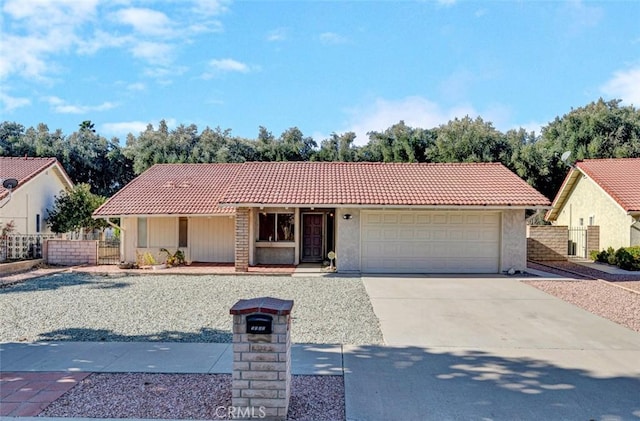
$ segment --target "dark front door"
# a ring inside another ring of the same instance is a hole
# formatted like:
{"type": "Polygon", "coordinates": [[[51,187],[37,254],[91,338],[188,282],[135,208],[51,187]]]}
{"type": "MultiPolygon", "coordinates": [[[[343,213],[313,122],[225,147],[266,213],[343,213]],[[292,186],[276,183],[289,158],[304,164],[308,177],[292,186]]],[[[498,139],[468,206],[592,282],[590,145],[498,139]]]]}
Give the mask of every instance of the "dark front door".
{"type": "Polygon", "coordinates": [[[302,261],[307,262],[315,262],[322,261],[323,257],[323,214],[302,214],[303,224],[302,229],[303,233],[302,246],[302,261]]]}

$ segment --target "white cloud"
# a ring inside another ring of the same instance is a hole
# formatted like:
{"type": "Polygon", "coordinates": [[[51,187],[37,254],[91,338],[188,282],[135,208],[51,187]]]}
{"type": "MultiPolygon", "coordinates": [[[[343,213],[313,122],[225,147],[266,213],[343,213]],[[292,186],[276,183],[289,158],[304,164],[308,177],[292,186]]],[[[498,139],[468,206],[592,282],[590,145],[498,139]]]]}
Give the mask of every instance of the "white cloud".
{"type": "Polygon", "coordinates": [[[214,69],[226,72],[238,72],[245,73],[249,72],[249,66],[244,63],[231,59],[214,59],[209,62],[210,67],[214,68],[214,69]]]}
{"type": "Polygon", "coordinates": [[[124,122],[106,123],[102,125],[102,132],[109,135],[114,136],[125,136],[131,133],[137,135],[145,130],[149,122],[137,121],[127,121],[129,122],[124,122]]]}
{"type": "Polygon", "coordinates": [[[6,0],[2,10],[16,20],[24,22],[24,26],[34,29],[50,28],[59,24],[73,25],[94,19],[99,0],[6,0]]]}
{"type": "Polygon", "coordinates": [[[222,14],[228,11],[227,5],[230,1],[222,0],[193,0],[194,5],[193,8],[194,13],[199,14],[203,14],[207,16],[213,16],[222,14]]]}
{"type": "Polygon", "coordinates": [[[61,114],[85,114],[91,112],[97,112],[104,111],[115,108],[117,105],[111,102],[104,102],[98,105],[76,105],[67,103],[65,100],[55,96],[45,97],[44,99],[52,108],[54,112],[61,114]]]}
{"type": "Polygon", "coordinates": [[[252,69],[249,65],[233,59],[227,58],[223,59],[214,59],[209,61],[208,65],[209,69],[200,76],[204,79],[210,79],[224,73],[249,73],[252,69]]]}
{"type": "Polygon", "coordinates": [[[640,66],[615,72],[612,78],[608,81],[600,88],[602,92],[608,96],[620,99],[627,104],[632,104],[636,106],[640,106],[640,66]]]}
{"type": "Polygon", "coordinates": [[[332,32],[324,32],[319,35],[319,40],[324,44],[342,44],[347,42],[347,38],[339,34],[332,32]]]}
{"type": "Polygon", "coordinates": [[[127,90],[132,91],[143,91],[146,89],[146,85],[144,83],[138,82],[136,83],[132,83],[127,85],[126,88],[127,90]]]}
{"type": "Polygon", "coordinates": [[[350,116],[347,127],[344,131],[353,131],[357,135],[355,143],[359,145],[366,144],[369,139],[366,133],[372,131],[382,131],[402,120],[408,125],[413,127],[432,128],[446,123],[455,117],[474,116],[478,114],[474,108],[464,104],[445,109],[438,104],[418,96],[412,96],[397,100],[390,100],[379,98],[374,101],[368,106],[356,108],[347,111],[350,116]]]}
{"type": "Polygon", "coordinates": [[[170,15],[154,9],[153,2],[144,1],[138,2],[127,0],[110,1],[100,0],[5,0],[2,6],[2,24],[0,28],[0,79],[14,76],[42,82],[51,82],[53,76],[65,70],[64,65],[70,55],[85,54],[94,54],[103,49],[124,49],[135,58],[155,66],[172,66],[175,59],[175,51],[192,42],[191,37],[208,32],[220,32],[223,24],[215,17],[227,11],[227,0],[194,0],[184,7],[182,3],[171,5],[179,11],[170,15]],[[135,3],[149,5],[144,7],[131,6],[135,3]]]}
{"type": "Polygon", "coordinates": [[[132,55],[137,58],[142,59],[152,64],[159,64],[166,65],[172,62],[173,50],[173,46],[170,44],[161,42],[141,41],[131,47],[132,55]]]}
{"type": "Polygon", "coordinates": [[[135,31],[145,35],[153,35],[158,36],[169,35],[171,31],[172,22],[165,14],[151,9],[141,8],[125,8],[115,13],[115,18],[121,23],[129,25],[133,27],[135,31]]]}
{"type": "Polygon", "coordinates": [[[287,39],[287,32],[285,28],[278,28],[269,32],[266,37],[267,41],[272,42],[279,42],[283,41],[287,39]]]}
{"type": "Polygon", "coordinates": [[[0,55],[2,59],[0,63],[0,78],[4,78],[12,74],[18,74],[24,78],[44,80],[46,74],[56,70],[58,67],[48,62],[51,56],[69,50],[78,40],[77,30],[83,25],[95,19],[98,0],[79,1],[73,0],[6,0],[2,10],[4,14],[1,32],[0,55]]]}
{"type": "Polygon", "coordinates": [[[2,112],[9,112],[15,109],[30,105],[31,101],[27,98],[13,97],[0,91],[0,104],[2,104],[2,112]]]}
{"type": "MultiPolygon", "coordinates": [[[[111,136],[115,136],[124,137],[130,133],[137,136],[139,133],[144,132],[149,124],[152,124],[156,130],[159,126],[159,120],[151,121],[132,120],[132,121],[105,123],[101,125],[101,133],[111,136]]],[[[174,129],[177,125],[177,120],[174,118],[164,119],[169,129],[174,129]]]]}

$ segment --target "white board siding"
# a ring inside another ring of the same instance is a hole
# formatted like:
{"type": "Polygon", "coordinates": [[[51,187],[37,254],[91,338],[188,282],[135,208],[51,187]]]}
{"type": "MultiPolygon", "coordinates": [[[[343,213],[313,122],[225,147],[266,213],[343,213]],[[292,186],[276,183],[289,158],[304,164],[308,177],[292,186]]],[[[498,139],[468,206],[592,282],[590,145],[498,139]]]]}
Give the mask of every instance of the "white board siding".
{"type": "Polygon", "coordinates": [[[177,231],[177,218],[173,217],[149,217],[147,221],[148,241],[148,248],[176,248],[178,244],[177,231]]]}
{"type": "Polygon", "coordinates": [[[376,273],[495,273],[499,272],[500,252],[500,212],[380,212],[368,211],[362,213],[362,243],[361,266],[362,272],[376,273]]]}
{"type": "Polygon", "coordinates": [[[191,260],[197,262],[234,262],[235,232],[235,219],[227,216],[219,216],[221,217],[199,218],[189,218],[189,239],[191,260]]]}

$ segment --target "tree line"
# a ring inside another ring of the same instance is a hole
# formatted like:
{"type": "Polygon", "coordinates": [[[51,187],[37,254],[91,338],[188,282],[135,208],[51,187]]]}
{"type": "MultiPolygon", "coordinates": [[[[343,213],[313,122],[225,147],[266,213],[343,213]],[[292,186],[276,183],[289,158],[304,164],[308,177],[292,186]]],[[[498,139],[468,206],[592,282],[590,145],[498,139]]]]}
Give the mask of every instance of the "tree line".
{"type": "Polygon", "coordinates": [[[82,122],[77,131],[67,136],[59,130],[51,132],[46,124],[26,128],[19,123],[6,121],[0,124],[0,156],[57,157],[75,183],[88,183],[93,194],[109,197],[139,174],[156,163],[197,163],[263,161],[424,162],[501,162],[549,198],[553,198],[567,172],[567,165],[560,160],[563,152],[572,151],[571,159],[640,157],[640,111],[632,106],[622,106],[620,100],[599,100],[575,109],[543,126],[540,135],[520,128],[503,133],[481,118],[462,117],[431,129],[411,127],[401,121],[382,131],[368,132],[368,142],[363,146],[354,145],[356,136],[353,132],[333,133],[319,144],[296,127],[291,127],[277,137],[265,127],[259,127],[257,138],[251,139],[234,136],[230,129],[209,128],[199,131],[196,125],[182,125],[170,130],[164,120],[156,127],[150,124],[139,135],[129,134],[123,146],[117,137],[109,139],[97,134],[91,121],[82,122]]]}

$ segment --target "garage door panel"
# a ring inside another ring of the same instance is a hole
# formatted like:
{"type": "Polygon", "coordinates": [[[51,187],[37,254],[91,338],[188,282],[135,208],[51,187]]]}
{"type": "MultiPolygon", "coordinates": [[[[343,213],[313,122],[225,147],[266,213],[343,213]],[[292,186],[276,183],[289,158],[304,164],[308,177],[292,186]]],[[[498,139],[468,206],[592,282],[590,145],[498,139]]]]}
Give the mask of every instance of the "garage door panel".
{"type": "Polygon", "coordinates": [[[362,239],[362,271],[367,272],[406,273],[497,273],[499,264],[500,214],[496,212],[363,212],[362,239]]]}

